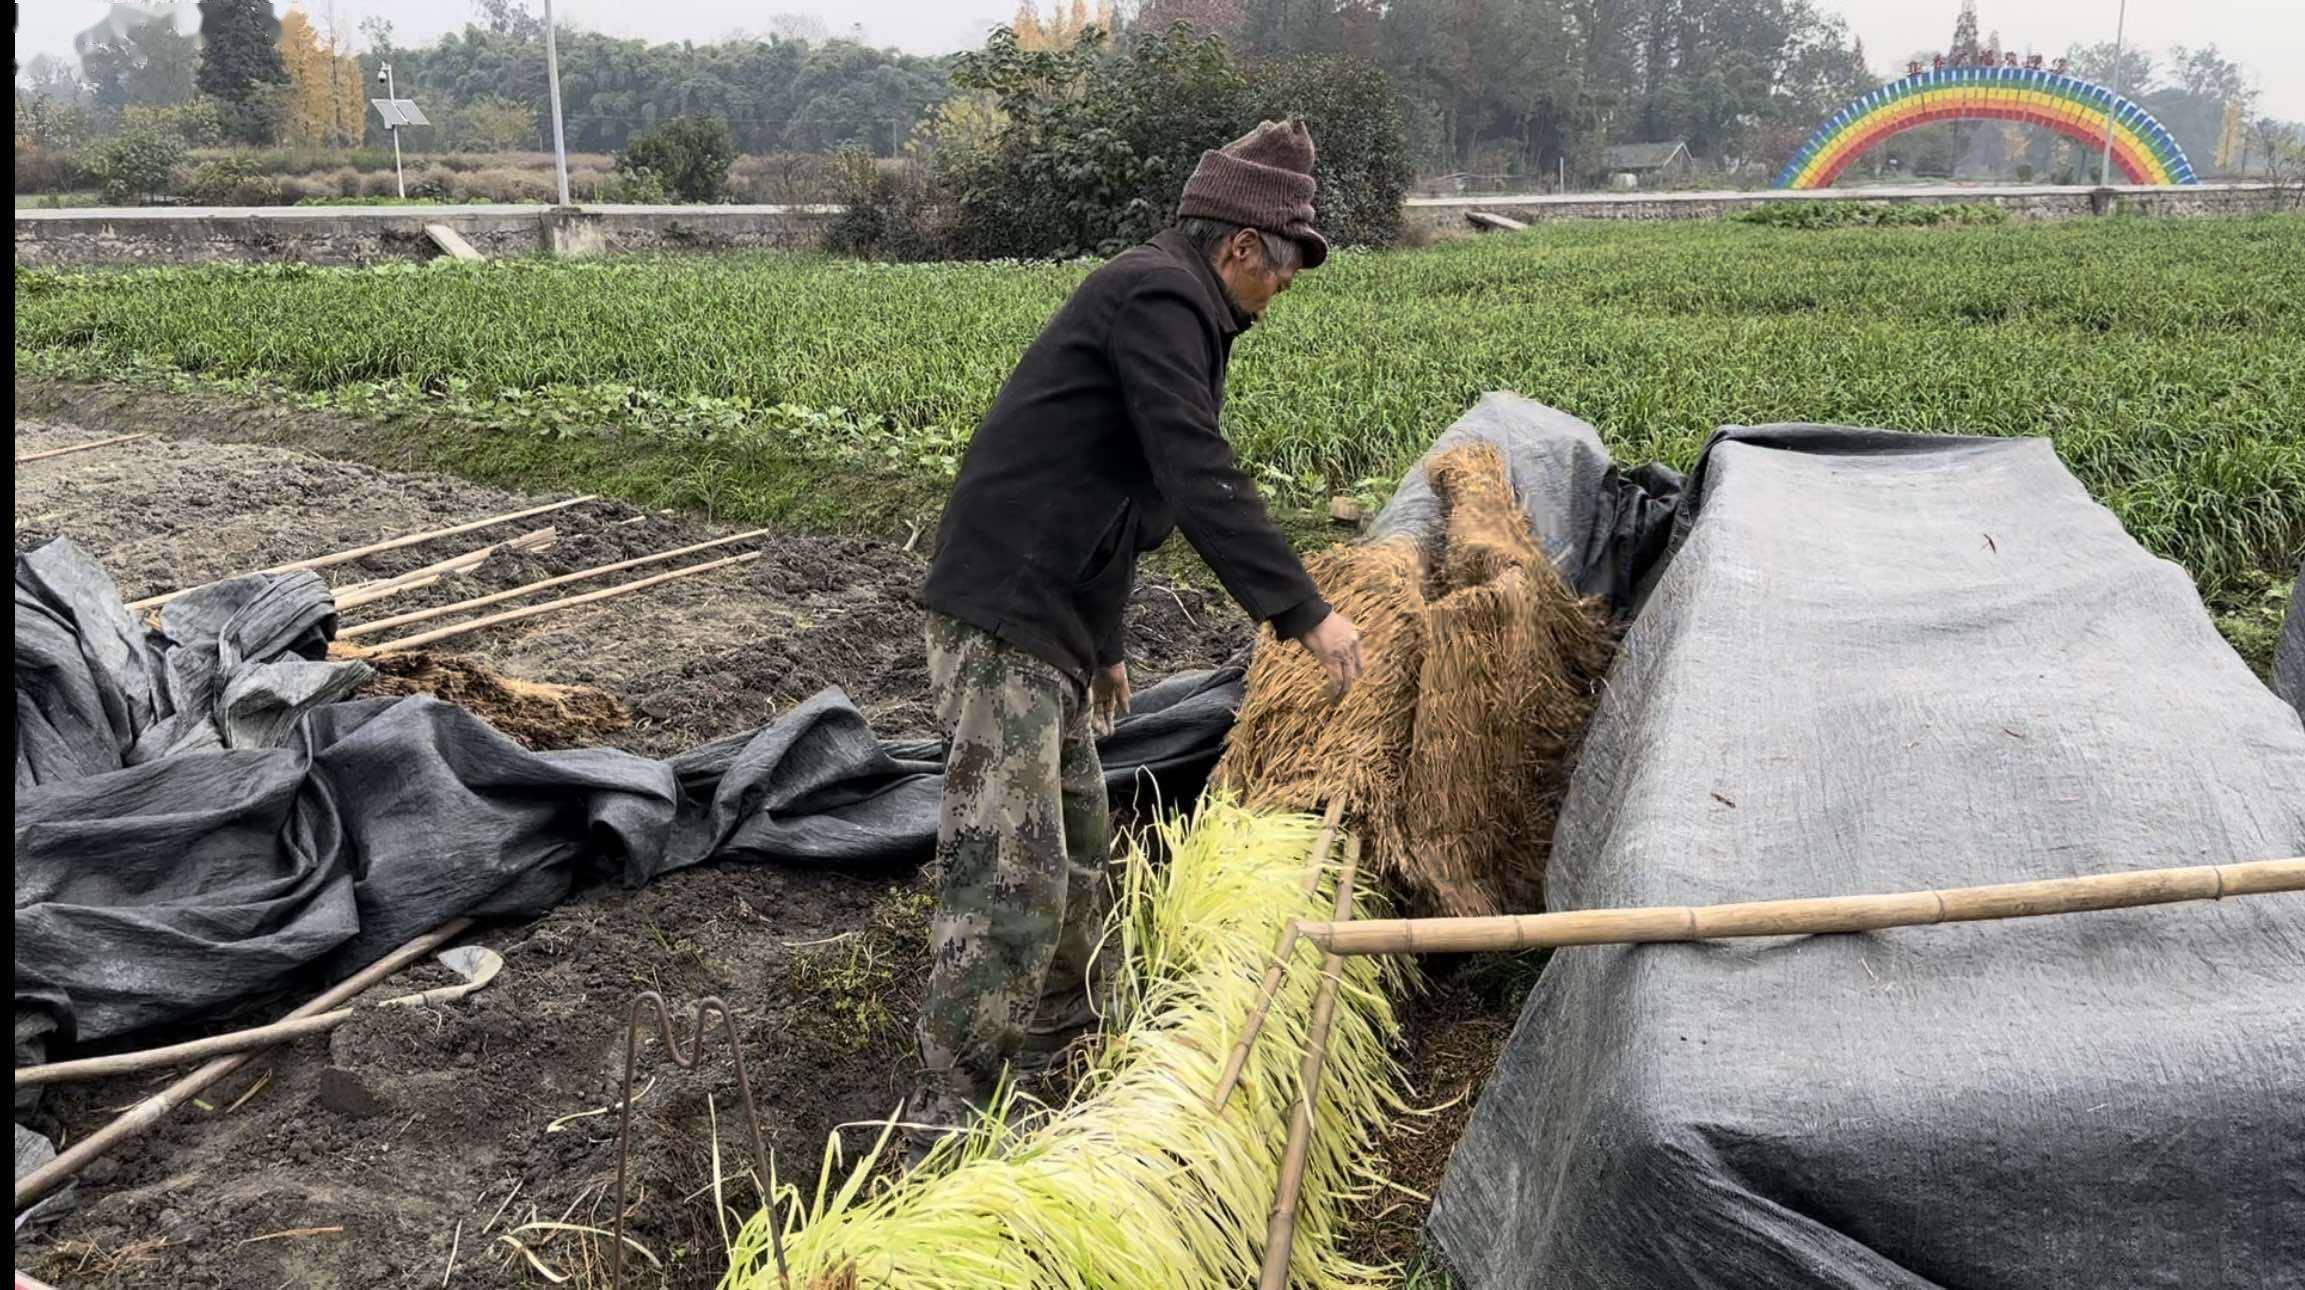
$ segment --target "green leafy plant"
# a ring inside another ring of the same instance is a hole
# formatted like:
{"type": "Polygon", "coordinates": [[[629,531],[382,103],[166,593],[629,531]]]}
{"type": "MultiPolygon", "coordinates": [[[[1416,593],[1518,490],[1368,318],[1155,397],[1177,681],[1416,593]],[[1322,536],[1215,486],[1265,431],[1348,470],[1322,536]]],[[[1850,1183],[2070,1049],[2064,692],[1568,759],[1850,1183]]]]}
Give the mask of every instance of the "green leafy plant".
{"type": "Polygon", "coordinates": [[[166,192],[171,169],[185,152],[181,139],[148,128],[123,132],[93,149],[87,172],[97,182],[108,204],[126,204],[166,192]]]}
{"type": "Polygon", "coordinates": [[[663,122],[638,138],[617,158],[617,170],[628,175],[652,175],[678,200],[697,203],[721,202],[726,190],[729,171],[738,154],[726,119],[714,116],[681,116],[663,122]]]}

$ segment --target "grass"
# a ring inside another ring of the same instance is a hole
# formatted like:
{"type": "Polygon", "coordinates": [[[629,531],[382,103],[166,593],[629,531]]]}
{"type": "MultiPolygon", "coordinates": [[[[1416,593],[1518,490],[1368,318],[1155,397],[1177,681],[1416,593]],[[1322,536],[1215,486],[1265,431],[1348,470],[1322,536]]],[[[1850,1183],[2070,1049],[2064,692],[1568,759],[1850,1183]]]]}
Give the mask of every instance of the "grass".
{"type": "MultiPolygon", "coordinates": [[[[2292,569],[2305,543],[2305,218],[1779,230],[1740,224],[1564,225],[1410,252],[1341,255],[1300,282],[1239,345],[1227,425],[1260,481],[1282,499],[1309,504],[1335,492],[1377,493],[1482,391],[1511,387],[1593,421],[1622,460],[1687,466],[1717,424],[1812,420],[1999,435],[2048,435],[2076,474],[2148,547],[2185,565],[2221,613],[2258,594],[2253,575],[2292,569]]],[[[252,266],[17,274],[19,372],[219,388],[465,428],[444,451],[493,474],[693,498],[736,520],[840,511],[852,490],[820,486],[834,469],[867,505],[934,496],[1014,360],[1087,265],[881,265],[766,255],[328,269],[252,266]]]]}

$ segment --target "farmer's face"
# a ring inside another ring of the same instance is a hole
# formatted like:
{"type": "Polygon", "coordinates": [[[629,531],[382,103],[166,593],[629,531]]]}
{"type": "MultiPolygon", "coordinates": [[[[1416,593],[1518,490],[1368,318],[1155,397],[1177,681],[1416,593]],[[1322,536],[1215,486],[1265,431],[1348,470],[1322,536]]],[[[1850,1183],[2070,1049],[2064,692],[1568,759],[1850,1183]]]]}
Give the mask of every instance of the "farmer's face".
{"type": "Polygon", "coordinates": [[[1288,253],[1277,260],[1268,254],[1265,239],[1257,230],[1244,228],[1227,241],[1216,268],[1228,296],[1238,310],[1253,317],[1261,317],[1274,296],[1288,289],[1301,261],[1291,245],[1288,253]]]}

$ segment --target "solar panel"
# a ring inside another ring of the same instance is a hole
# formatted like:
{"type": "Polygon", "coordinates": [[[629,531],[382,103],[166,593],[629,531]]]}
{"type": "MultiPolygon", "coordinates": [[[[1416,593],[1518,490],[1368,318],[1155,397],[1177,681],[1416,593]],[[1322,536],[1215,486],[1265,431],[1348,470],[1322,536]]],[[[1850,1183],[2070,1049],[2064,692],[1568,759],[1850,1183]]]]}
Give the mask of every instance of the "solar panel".
{"type": "Polygon", "coordinates": [[[371,103],[378,111],[387,128],[398,128],[404,126],[429,126],[429,122],[412,99],[372,99],[371,103]]]}

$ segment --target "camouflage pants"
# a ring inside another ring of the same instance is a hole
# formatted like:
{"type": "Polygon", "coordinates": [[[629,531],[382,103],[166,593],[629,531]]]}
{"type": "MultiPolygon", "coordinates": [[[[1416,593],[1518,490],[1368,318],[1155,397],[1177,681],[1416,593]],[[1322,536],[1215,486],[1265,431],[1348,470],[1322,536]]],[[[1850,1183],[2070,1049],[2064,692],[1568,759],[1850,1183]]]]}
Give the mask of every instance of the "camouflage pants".
{"type": "Polygon", "coordinates": [[[1078,683],[1053,666],[972,626],[932,613],[926,633],[933,696],[950,742],[936,853],[942,889],[931,931],[932,966],[917,1033],[928,1085],[943,1095],[982,1105],[1010,1060],[1057,1045],[1092,1022],[1101,973],[1093,961],[1111,900],[1109,817],[1086,697],[1078,683]]]}

